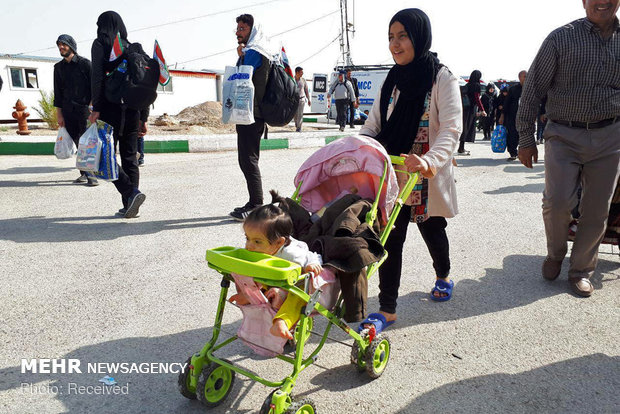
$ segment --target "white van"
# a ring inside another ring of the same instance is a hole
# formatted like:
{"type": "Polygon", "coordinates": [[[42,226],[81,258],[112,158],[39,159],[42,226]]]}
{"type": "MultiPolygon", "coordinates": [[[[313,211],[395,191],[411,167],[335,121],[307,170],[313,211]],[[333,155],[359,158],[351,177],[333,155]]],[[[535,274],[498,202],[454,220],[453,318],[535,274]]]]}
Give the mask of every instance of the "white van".
{"type": "MultiPolygon", "coordinates": [[[[391,67],[387,65],[377,65],[373,66],[359,66],[352,69],[351,77],[357,79],[359,92],[360,106],[359,108],[362,113],[366,110],[370,111],[375,99],[379,96],[381,87],[391,67]]],[[[336,112],[335,99],[331,96],[328,111],[328,119],[336,119],[336,112]]],[[[329,86],[330,87],[337,81],[340,68],[336,68],[337,71],[331,72],[329,86]]],[[[327,90],[329,92],[329,87],[327,90]]]]}

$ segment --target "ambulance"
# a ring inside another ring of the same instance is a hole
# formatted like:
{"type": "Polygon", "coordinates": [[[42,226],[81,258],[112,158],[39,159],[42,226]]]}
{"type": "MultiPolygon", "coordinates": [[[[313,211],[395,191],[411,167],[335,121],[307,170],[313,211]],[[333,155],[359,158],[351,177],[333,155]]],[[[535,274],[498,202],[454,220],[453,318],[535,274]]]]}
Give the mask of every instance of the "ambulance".
{"type": "MultiPolygon", "coordinates": [[[[362,113],[366,110],[370,111],[375,99],[379,96],[381,87],[392,65],[370,65],[368,66],[358,66],[350,67],[352,72],[351,77],[356,78],[359,91],[360,104],[359,108],[362,113]]],[[[327,95],[332,85],[337,82],[339,70],[347,70],[347,67],[336,67],[330,75],[324,74],[313,74],[312,105],[311,109],[313,113],[327,113],[328,119],[336,119],[336,107],[334,98],[330,97],[330,103],[327,99],[327,95]]]]}

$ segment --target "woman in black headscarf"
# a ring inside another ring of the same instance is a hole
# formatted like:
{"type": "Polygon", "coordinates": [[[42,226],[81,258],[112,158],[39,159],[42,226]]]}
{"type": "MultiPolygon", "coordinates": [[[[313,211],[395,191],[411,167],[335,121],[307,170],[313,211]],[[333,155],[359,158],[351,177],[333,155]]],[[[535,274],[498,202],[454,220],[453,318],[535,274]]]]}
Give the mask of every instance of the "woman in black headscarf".
{"type": "MultiPolygon", "coordinates": [[[[396,304],[400,282],[402,263],[402,253],[409,221],[416,223],[432,257],[437,281],[431,292],[431,299],[441,301],[450,300],[454,283],[449,278],[450,264],[448,239],[445,229],[447,225],[446,219],[457,214],[456,190],[453,174],[453,155],[462,126],[462,112],[457,78],[444,66],[440,64],[435,54],[430,51],[432,39],[430,23],[427,15],[419,9],[405,9],[397,13],[390,21],[388,37],[390,51],[396,64],[390,70],[378,97],[360,134],[376,138],[386,149],[390,155],[404,155],[406,168],[412,172],[420,172],[424,178],[414,189],[411,196],[406,200],[385,246],[389,256],[379,270],[380,286],[380,313],[368,316],[379,330],[396,320],[396,304]]],[[[399,183],[403,184],[403,178],[399,176],[399,183]]]]}
{"type": "Polygon", "coordinates": [[[469,151],[465,151],[465,142],[475,142],[475,120],[477,111],[481,112],[483,117],[487,116],[480,98],[481,88],[480,89],[481,72],[478,70],[473,70],[465,87],[466,91],[465,94],[468,105],[463,104],[463,131],[460,138],[460,144],[458,150],[458,154],[465,155],[469,155],[469,151]]]}
{"type": "Polygon", "coordinates": [[[91,90],[93,111],[89,118],[89,122],[95,122],[98,118],[112,126],[115,144],[120,154],[121,164],[119,168],[119,179],[113,182],[122,197],[123,207],[115,215],[126,218],[133,218],[138,216],[138,211],[146,196],[139,191],[139,172],[137,156],[138,134],[140,130],[146,131],[146,121],[148,117],[148,109],[141,111],[125,108],[121,108],[120,104],[109,102],[104,95],[106,74],[114,69],[120,64],[119,59],[110,61],[110,56],[115,40],[119,35],[121,46],[125,49],[129,45],[126,28],[119,14],[113,11],[107,11],[100,15],[97,22],[97,36],[92,45],[91,51],[92,65],[91,90]]]}
{"type": "Polygon", "coordinates": [[[495,98],[495,85],[491,82],[487,84],[485,93],[481,96],[481,102],[486,113],[486,117],[481,118],[483,132],[484,136],[484,140],[491,140],[491,133],[493,129],[494,119],[493,115],[495,98]]]}

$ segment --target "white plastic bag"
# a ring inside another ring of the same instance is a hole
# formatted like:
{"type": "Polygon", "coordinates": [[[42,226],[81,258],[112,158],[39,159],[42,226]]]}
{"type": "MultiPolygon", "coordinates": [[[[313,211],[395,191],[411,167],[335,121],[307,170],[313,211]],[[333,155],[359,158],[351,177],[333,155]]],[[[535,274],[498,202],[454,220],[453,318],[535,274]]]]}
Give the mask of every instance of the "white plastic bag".
{"type": "Polygon", "coordinates": [[[240,66],[226,66],[223,85],[222,106],[222,122],[225,124],[233,124],[248,125],[255,123],[253,110],[255,89],[252,81],[253,67],[249,65],[242,65],[240,66]]]}
{"type": "Polygon", "coordinates": [[[81,171],[87,171],[91,172],[98,171],[99,169],[100,156],[102,143],[98,136],[97,123],[93,123],[80,138],[77,154],[76,164],[76,168],[81,171]]]}
{"type": "Polygon", "coordinates": [[[57,139],[54,148],[54,152],[55,156],[59,159],[67,159],[72,157],[77,151],[74,143],[66,128],[65,127],[61,127],[58,132],[57,139]]]}

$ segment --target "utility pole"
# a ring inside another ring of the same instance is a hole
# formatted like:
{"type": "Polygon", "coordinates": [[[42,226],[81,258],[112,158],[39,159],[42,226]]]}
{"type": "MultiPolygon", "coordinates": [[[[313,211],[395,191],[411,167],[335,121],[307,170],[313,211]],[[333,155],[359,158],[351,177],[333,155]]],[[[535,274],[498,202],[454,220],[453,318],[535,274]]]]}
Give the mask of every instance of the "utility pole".
{"type": "MultiPolygon", "coordinates": [[[[349,23],[348,12],[348,0],[340,0],[341,21],[340,40],[340,45],[342,58],[342,62],[344,66],[353,66],[353,62],[351,57],[350,48],[349,31],[354,37],[355,30],[354,23],[349,23]]],[[[354,8],[353,10],[353,22],[354,20],[354,8]]],[[[353,1],[353,5],[354,7],[354,0],[353,1]]]]}

